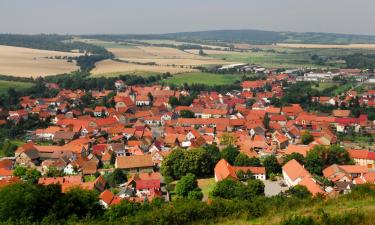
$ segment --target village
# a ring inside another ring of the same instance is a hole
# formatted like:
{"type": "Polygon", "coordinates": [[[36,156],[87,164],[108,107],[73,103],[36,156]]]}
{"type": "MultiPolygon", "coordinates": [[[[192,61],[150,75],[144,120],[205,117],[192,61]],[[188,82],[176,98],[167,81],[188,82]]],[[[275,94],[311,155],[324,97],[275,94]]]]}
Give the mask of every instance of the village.
{"type": "MultiPolygon", "coordinates": [[[[168,159],[176,149],[187,152],[196,149],[216,148],[219,156],[212,160],[212,165],[204,164],[197,167],[209,172],[197,171],[207,177],[214,178],[214,182],[220,182],[228,179],[241,182],[248,179],[257,179],[265,184],[265,195],[270,196],[280,194],[295,186],[303,186],[314,196],[332,197],[350,192],[354,186],[366,183],[375,183],[375,157],[374,146],[362,148],[354,143],[339,142],[338,135],[353,133],[375,133],[375,121],[370,121],[365,113],[352,118],[350,110],[336,109],[330,114],[307,112],[298,104],[291,104],[280,107],[272,105],[271,98],[281,98],[285,91],[285,84],[297,84],[296,77],[283,73],[270,73],[265,79],[241,82],[242,90],[234,90],[226,93],[210,92],[201,92],[193,98],[190,105],[180,105],[178,100],[190,96],[189,90],[173,90],[168,86],[157,85],[145,86],[128,86],[120,79],[113,84],[113,90],[90,91],[60,89],[57,84],[51,83],[45,84],[51,89],[59,90],[56,97],[35,99],[24,95],[20,100],[20,109],[12,111],[1,111],[5,118],[0,121],[3,127],[9,124],[20,124],[32,119],[42,121],[45,126],[25,133],[26,142],[15,149],[14,156],[1,158],[0,163],[0,186],[23,182],[33,177],[35,183],[42,185],[60,184],[63,193],[77,187],[87,190],[95,190],[99,192],[100,203],[105,209],[122,201],[139,202],[151,201],[155,198],[161,198],[171,202],[174,182],[183,176],[175,176],[164,163],[170,165],[174,159],[168,159]],[[310,166],[315,163],[308,160],[314,151],[331,154],[318,170],[310,166]]],[[[323,105],[350,105],[354,98],[361,105],[368,107],[375,105],[375,90],[368,90],[360,94],[353,90],[349,90],[342,96],[331,97],[311,96],[311,101],[323,105]]],[[[210,196],[203,196],[205,201],[210,196]]],[[[203,164],[198,159],[197,164],[203,164]]]]}

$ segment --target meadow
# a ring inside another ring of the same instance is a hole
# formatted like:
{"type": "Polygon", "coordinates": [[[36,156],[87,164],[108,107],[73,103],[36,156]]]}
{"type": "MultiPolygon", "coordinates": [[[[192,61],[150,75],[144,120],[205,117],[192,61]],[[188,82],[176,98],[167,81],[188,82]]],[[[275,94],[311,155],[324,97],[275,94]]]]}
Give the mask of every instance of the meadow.
{"type": "Polygon", "coordinates": [[[13,88],[17,90],[23,90],[32,87],[34,84],[26,82],[22,82],[10,81],[0,80],[0,94],[7,94],[8,89],[13,88]]]}
{"type": "Polygon", "coordinates": [[[232,84],[236,82],[237,81],[241,80],[242,76],[243,75],[237,74],[217,74],[211,73],[197,72],[193,72],[191,73],[187,73],[174,75],[173,77],[169,78],[163,81],[168,84],[183,85],[184,83],[191,84],[196,84],[215,85],[221,85],[232,84]]]}
{"type": "Polygon", "coordinates": [[[79,53],[65,52],[35,49],[19,47],[8,46],[0,45],[0,74],[7,75],[17,76],[22,77],[34,77],[52,75],[72,72],[79,68],[74,61],[69,62],[65,59],[55,59],[56,55],[58,57],[70,56],[72,57],[81,55],[79,53]]]}

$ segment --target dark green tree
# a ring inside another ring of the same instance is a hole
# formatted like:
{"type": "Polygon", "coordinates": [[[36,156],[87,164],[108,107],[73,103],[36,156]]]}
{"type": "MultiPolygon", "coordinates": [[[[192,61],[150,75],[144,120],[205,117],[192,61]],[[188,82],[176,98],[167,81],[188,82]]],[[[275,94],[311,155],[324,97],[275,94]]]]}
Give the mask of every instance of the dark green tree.
{"type": "Polygon", "coordinates": [[[267,156],[263,159],[262,164],[265,167],[267,175],[268,177],[271,174],[276,174],[281,173],[281,167],[277,160],[277,159],[274,155],[271,155],[267,156]]]}
{"type": "Polygon", "coordinates": [[[220,152],[221,154],[221,158],[225,159],[229,163],[232,165],[233,165],[239,152],[238,148],[234,147],[233,145],[229,145],[220,152]]]}

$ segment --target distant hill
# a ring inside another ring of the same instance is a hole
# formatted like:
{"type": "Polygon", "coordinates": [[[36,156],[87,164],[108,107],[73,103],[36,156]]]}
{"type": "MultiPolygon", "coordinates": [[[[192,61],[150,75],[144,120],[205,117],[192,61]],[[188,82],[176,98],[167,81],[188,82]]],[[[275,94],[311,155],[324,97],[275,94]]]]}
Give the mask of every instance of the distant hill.
{"type": "Polygon", "coordinates": [[[307,32],[303,33],[293,32],[281,32],[257,30],[214,30],[212,31],[185,32],[162,34],[153,34],[139,35],[135,34],[129,35],[84,35],[81,37],[92,38],[96,38],[104,40],[117,40],[117,41],[129,39],[169,39],[185,41],[208,42],[239,42],[255,44],[289,43],[321,44],[341,44],[364,43],[375,43],[375,36],[367,35],[340,34],[330,33],[323,33],[307,32]]]}

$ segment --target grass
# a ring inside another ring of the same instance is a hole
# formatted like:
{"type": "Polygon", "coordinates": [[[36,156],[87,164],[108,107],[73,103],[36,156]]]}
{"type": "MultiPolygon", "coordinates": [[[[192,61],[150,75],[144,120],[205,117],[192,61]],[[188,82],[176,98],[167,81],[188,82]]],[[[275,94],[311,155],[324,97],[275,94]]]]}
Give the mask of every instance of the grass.
{"type": "Polygon", "coordinates": [[[200,189],[201,187],[204,197],[203,199],[206,200],[208,198],[209,194],[212,190],[214,187],[215,183],[216,183],[214,178],[207,178],[203,179],[198,179],[198,185],[200,189]]]}
{"type": "Polygon", "coordinates": [[[185,73],[179,74],[167,79],[163,81],[168,84],[183,85],[184,83],[191,84],[196,84],[215,85],[221,85],[232,84],[236,82],[237,81],[241,80],[242,76],[243,75],[237,74],[217,74],[211,73],[198,72],[194,72],[190,73],[185,73]]]}
{"type": "Polygon", "coordinates": [[[227,61],[259,64],[265,67],[286,68],[331,68],[345,67],[345,62],[338,60],[340,59],[332,60],[327,61],[329,66],[325,65],[321,65],[313,64],[311,58],[312,55],[317,55],[321,57],[333,57],[335,58],[356,53],[374,53],[374,50],[358,49],[309,49],[287,48],[271,48],[271,49],[255,52],[240,52],[234,53],[234,52],[215,54],[209,54],[209,57],[226,60],[227,61]]]}
{"type": "Polygon", "coordinates": [[[361,224],[372,224],[374,218],[375,220],[375,202],[374,198],[369,198],[371,199],[357,200],[332,199],[313,205],[306,205],[294,210],[287,210],[289,211],[280,210],[276,212],[268,213],[260,218],[252,219],[248,219],[239,217],[233,218],[228,218],[214,224],[223,225],[233,225],[237,224],[241,225],[258,224],[280,224],[287,219],[297,216],[301,216],[306,217],[310,216],[316,221],[324,221],[325,218],[322,218],[328,216],[332,218],[337,217],[344,217],[349,215],[347,214],[353,214],[353,216],[363,215],[365,218],[363,219],[361,224]]]}
{"type": "Polygon", "coordinates": [[[11,143],[19,147],[20,146],[26,143],[26,142],[21,140],[15,139],[9,141],[11,142],[11,143]]]}
{"type": "Polygon", "coordinates": [[[108,73],[94,74],[90,75],[90,78],[101,77],[117,77],[121,75],[135,75],[144,77],[155,76],[162,73],[151,72],[149,71],[135,71],[133,72],[114,72],[108,73]]]}
{"type": "Polygon", "coordinates": [[[88,176],[84,176],[84,182],[88,182],[95,181],[96,177],[92,175],[86,175],[88,176]]]}
{"type": "Polygon", "coordinates": [[[317,87],[314,85],[312,85],[312,88],[317,90],[319,91],[323,91],[325,89],[332,87],[336,85],[340,85],[338,83],[330,82],[320,82],[318,87],[317,87]]]}
{"type": "Polygon", "coordinates": [[[10,81],[0,80],[0,94],[7,94],[8,89],[13,88],[17,90],[23,90],[32,87],[34,84],[26,82],[10,81]]]}

